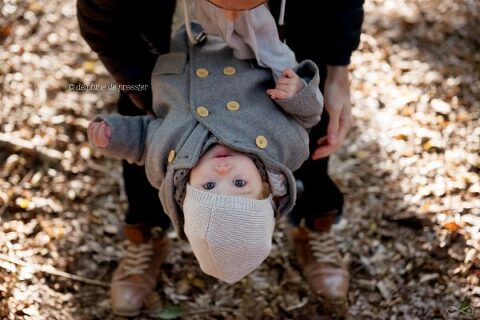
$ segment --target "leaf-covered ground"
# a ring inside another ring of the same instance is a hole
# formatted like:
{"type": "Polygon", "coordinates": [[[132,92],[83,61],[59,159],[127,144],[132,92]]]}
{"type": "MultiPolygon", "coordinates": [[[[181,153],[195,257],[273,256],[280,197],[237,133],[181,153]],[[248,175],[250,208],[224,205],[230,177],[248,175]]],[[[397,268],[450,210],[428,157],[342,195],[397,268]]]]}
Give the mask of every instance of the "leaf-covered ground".
{"type": "MultiPolygon", "coordinates": [[[[351,271],[350,312],[351,319],[480,319],[480,4],[473,0],[368,0],[365,5],[365,22],[360,47],[352,59],[352,95],[355,123],[343,148],[332,157],[331,173],[347,197],[344,217],[336,227],[337,240],[351,271]]],[[[126,204],[119,163],[103,158],[91,149],[86,139],[86,128],[94,113],[114,111],[117,91],[107,89],[112,80],[78,33],[74,1],[2,0],[0,4],[0,202],[0,318],[8,319],[117,319],[110,311],[107,286],[122,251],[121,223],[126,204]],[[78,84],[91,85],[82,91],[78,84]]],[[[179,241],[170,233],[174,246],[163,269],[157,292],[149,301],[150,312],[143,313],[138,319],[165,318],[180,314],[186,319],[330,319],[316,305],[304,282],[287,240],[288,224],[281,220],[275,234],[272,253],[259,269],[234,286],[223,284],[203,274],[186,243],[179,241]]]]}

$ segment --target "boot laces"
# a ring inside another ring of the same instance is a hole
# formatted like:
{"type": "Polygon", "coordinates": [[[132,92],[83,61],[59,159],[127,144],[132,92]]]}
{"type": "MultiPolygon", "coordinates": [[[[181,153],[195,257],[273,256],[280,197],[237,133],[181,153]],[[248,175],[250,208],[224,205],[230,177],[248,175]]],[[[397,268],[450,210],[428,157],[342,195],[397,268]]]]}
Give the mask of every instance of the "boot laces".
{"type": "Polygon", "coordinates": [[[146,272],[149,267],[152,258],[154,253],[153,248],[153,243],[151,240],[144,243],[136,244],[128,240],[127,246],[127,250],[126,254],[124,258],[125,268],[125,275],[129,275],[142,274],[146,272]]]}
{"type": "Polygon", "coordinates": [[[339,265],[340,263],[334,236],[332,231],[324,232],[315,232],[309,231],[309,245],[316,260],[320,263],[330,263],[335,265],[339,265]]]}

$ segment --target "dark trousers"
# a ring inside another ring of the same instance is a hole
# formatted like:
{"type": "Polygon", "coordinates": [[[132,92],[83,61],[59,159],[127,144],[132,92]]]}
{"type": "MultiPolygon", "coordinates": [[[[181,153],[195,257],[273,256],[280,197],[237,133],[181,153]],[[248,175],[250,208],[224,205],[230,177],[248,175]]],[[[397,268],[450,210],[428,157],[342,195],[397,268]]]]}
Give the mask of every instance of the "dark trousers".
{"type": "MultiPolygon", "coordinates": [[[[142,63],[136,67],[143,70],[134,70],[138,74],[150,75],[159,54],[169,52],[172,20],[175,7],[175,0],[163,0],[157,2],[155,1],[140,5],[132,2],[127,2],[131,7],[125,10],[130,10],[129,14],[132,18],[131,24],[136,26],[139,30],[132,28],[132,33],[127,35],[131,37],[129,43],[133,43],[132,56],[141,57],[142,63]]],[[[170,225],[170,219],[164,212],[158,196],[158,190],[151,186],[146,176],[145,168],[123,161],[123,175],[125,190],[128,202],[128,207],[124,223],[131,224],[144,224],[150,226],[159,226],[166,230],[170,225]]],[[[121,92],[117,107],[119,114],[130,116],[145,115],[146,113],[135,105],[126,93],[121,92]]],[[[151,109],[151,98],[143,97],[148,109],[151,109]]]]}
{"type": "MultiPolygon", "coordinates": [[[[294,174],[297,180],[303,181],[304,190],[297,200],[296,206],[290,216],[290,223],[297,224],[304,218],[307,227],[314,229],[323,229],[322,224],[330,224],[341,215],[343,206],[343,194],[332,180],[328,174],[329,157],[313,161],[309,158],[294,174]]],[[[285,13],[286,29],[280,30],[290,48],[294,51],[298,61],[309,59],[313,60],[318,66],[320,70],[320,88],[323,93],[326,74],[326,66],[322,58],[322,49],[317,40],[313,35],[315,28],[321,28],[319,21],[305,17],[309,8],[307,1],[289,1],[285,13]]],[[[324,110],[320,123],[312,128],[309,134],[310,140],[310,154],[316,149],[316,141],[326,135],[329,116],[324,110]]],[[[269,5],[274,18],[278,21],[280,6],[280,0],[270,0],[269,5]]]]}
{"type": "MultiPolygon", "coordinates": [[[[128,208],[124,223],[131,224],[145,224],[153,226],[159,226],[166,230],[170,224],[170,219],[164,212],[158,196],[158,190],[151,186],[146,176],[145,167],[130,164],[126,160],[122,161],[125,190],[128,202],[128,208]]],[[[117,106],[120,114],[132,116],[145,114],[142,110],[135,106],[126,93],[122,92],[117,106]]]]}
{"type": "MultiPolygon", "coordinates": [[[[329,157],[316,160],[308,159],[294,174],[296,179],[302,181],[304,188],[303,192],[298,197],[296,205],[289,218],[291,223],[298,224],[304,218],[307,226],[313,229],[317,229],[330,226],[323,226],[318,224],[326,223],[330,224],[341,215],[343,206],[343,194],[329,176],[328,171],[329,157]]],[[[328,123],[328,115],[324,110],[320,123],[313,127],[309,133],[310,143],[310,155],[317,147],[316,141],[320,138],[326,135],[328,123]]],[[[325,79],[326,74],[326,70],[325,66],[320,66],[321,74],[321,79],[325,79]]],[[[323,81],[321,81],[321,87],[323,90],[323,81]]]]}

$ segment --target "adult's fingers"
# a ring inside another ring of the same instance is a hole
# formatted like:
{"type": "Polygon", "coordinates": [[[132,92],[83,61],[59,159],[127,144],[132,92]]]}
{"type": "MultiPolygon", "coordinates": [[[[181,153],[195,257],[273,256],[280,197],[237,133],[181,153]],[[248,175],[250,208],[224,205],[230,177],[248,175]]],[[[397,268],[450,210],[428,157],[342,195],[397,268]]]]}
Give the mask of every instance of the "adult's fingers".
{"type": "Polygon", "coordinates": [[[328,113],[329,117],[329,121],[327,129],[327,134],[328,140],[330,144],[336,144],[339,136],[340,121],[341,109],[339,106],[329,105],[327,106],[330,102],[325,102],[326,105],[325,107],[328,113]]]}
{"type": "Polygon", "coordinates": [[[342,110],[339,123],[340,124],[339,131],[339,140],[340,144],[342,143],[349,131],[353,124],[353,119],[351,111],[351,104],[347,103],[342,110]]]}
{"type": "Polygon", "coordinates": [[[339,145],[332,145],[327,142],[327,143],[323,145],[318,147],[312,154],[311,158],[314,160],[316,160],[327,157],[328,156],[333,153],[333,152],[339,148],[339,145]]]}
{"type": "Polygon", "coordinates": [[[317,148],[312,154],[311,159],[315,160],[326,157],[330,155],[342,146],[343,139],[337,139],[337,143],[333,144],[329,142],[328,137],[324,137],[324,138],[319,139],[317,143],[318,147],[317,148]]]}
{"type": "Polygon", "coordinates": [[[325,153],[331,146],[329,145],[327,136],[324,136],[322,137],[316,141],[317,147],[313,152],[312,151],[311,158],[312,160],[316,160],[322,158],[325,153]]]}
{"type": "Polygon", "coordinates": [[[351,108],[347,106],[342,109],[339,124],[338,137],[335,143],[332,143],[328,136],[324,136],[317,140],[317,146],[318,146],[312,154],[311,159],[315,160],[326,157],[330,155],[341,147],[347,134],[351,127],[353,123],[351,112],[351,108]]]}

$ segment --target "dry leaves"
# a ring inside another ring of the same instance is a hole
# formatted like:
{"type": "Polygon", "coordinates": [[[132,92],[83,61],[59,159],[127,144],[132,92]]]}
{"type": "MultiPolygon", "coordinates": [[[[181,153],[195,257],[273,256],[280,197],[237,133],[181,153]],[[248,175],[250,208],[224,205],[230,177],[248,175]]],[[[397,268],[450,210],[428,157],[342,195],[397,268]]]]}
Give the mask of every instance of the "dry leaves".
{"type": "MultiPolygon", "coordinates": [[[[351,270],[350,311],[352,319],[440,319],[447,305],[480,307],[480,29],[480,6],[476,1],[444,0],[370,0],[365,3],[365,21],[360,48],[352,58],[352,99],[356,124],[343,147],[331,160],[331,173],[347,196],[344,219],[335,227],[339,246],[351,270]]],[[[112,319],[107,288],[84,284],[71,278],[50,274],[28,266],[50,266],[69,274],[108,283],[122,251],[121,223],[126,204],[119,163],[101,158],[87,143],[86,132],[88,121],[95,113],[115,110],[116,91],[80,91],[69,89],[71,84],[108,84],[112,81],[93,52],[86,46],[78,32],[74,1],[4,0],[0,9],[0,105],[0,254],[26,262],[24,266],[0,258],[0,317],[7,319],[112,319]]],[[[188,245],[170,234],[175,246],[163,270],[157,292],[149,301],[149,309],[140,317],[145,319],[183,316],[189,319],[281,319],[330,318],[318,310],[286,241],[287,221],[281,221],[278,226],[271,255],[259,269],[234,286],[218,282],[202,273],[188,245]]]]}

